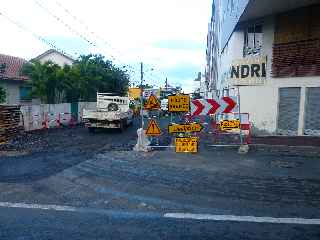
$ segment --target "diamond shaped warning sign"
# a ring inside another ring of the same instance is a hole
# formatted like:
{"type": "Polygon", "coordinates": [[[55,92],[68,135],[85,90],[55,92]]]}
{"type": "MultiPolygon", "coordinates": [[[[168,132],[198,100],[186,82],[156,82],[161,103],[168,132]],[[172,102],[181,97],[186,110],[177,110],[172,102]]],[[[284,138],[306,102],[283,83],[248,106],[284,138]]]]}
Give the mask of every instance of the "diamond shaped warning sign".
{"type": "Polygon", "coordinates": [[[148,99],[144,107],[147,110],[160,109],[160,103],[158,99],[155,97],[157,96],[151,95],[148,99]]]}
{"type": "Polygon", "coordinates": [[[146,131],[146,135],[151,136],[156,136],[161,135],[161,130],[156,121],[152,119],[149,123],[148,126],[147,130],[146,131]]]}

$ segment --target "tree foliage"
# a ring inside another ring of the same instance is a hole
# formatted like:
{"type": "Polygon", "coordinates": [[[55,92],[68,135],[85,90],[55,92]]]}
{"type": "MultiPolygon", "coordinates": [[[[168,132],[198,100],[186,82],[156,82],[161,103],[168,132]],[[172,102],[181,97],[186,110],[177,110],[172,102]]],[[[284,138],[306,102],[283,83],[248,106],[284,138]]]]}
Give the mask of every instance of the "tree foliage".
{"type": "Polygon", "coordinates": [[[4,103],[6,100],[6,92],[4,88],[0,86],[0,103],[4,103]]]}
{"type": "Polygon", "coordinates": [[[29,76],[32,87],[32,96],[40,98],[42,102],[49,103],[59,103],[65,101],[69,102],[84,101],[96,101],[96,92],[105,92],[116,93],[123,96],[127,91],[129,83],[129,76],[126,71],[115,66],[111,61],[105,60],[102,55],[86,55],[81,57],[71,66],[66,65],[62,67],[51,62],[47,62],[42,64],[38,61],[32,61],[23,67],[23,73],[28,76],[29,76]]]}

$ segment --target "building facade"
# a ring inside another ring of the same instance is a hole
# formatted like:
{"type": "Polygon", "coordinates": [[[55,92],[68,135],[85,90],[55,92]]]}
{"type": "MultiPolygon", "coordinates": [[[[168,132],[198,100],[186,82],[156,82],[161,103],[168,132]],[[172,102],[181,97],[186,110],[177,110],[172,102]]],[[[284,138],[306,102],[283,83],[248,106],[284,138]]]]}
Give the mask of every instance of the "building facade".
{"type": "MultiPolygon", "coordinates": [[[[40,99],[31,99],[31,86],[28,82],[28,77],[22,75],[21,73],[23,65],[28,61],[18,57],[0,54],[0,86],[5,90],[6,94],[6,101],[1,104],[16,105],[29,105],[33,103],[39,103],[40,99]]],[[[52,49],[47,51],[35,58],[35,60],[39,60],[42,64],[48,61],[50,61],[57,64],[62,67],[65,65],[72,65],[75,60],[68,56],[55,50],[52,49]]]]}
{"type": "Polygon", "coordinates": [[[206,79],[208,95],[235,95],[240,94],[241,112],[249,113],[256,134],[292,135],[320,135],[320,24],[317,15],[320,10],[319,1],[305,0],[260,0],[256,1],[240,0],[215,0],[212,7],[213,11],[208,33],[206,79]]]}
{"type": "Polygon", "coordinates": [[[71,57],[65,54],[53,49],[51,49],[47,51],[36,57],[35,60],[37,60],[41,62],[42,64],[48,61],[55,63],[61,67],[62,67],[65,65],[71,65],[73,64],[75,60],[71,57]]]}
{"type": "Polygon", "coordinates": [[[32,100],[29,94],[31,87],[27,82],[28,78],[22,75],[21,71],[23,64],[27,62],[27,61],[21,58],[11,56],[2,54],[0,54],[0,85],[4,90],[6,94],[6,98],[3,104],[14,105],[18,104],[23,105],[30,104],[32,100]]]}

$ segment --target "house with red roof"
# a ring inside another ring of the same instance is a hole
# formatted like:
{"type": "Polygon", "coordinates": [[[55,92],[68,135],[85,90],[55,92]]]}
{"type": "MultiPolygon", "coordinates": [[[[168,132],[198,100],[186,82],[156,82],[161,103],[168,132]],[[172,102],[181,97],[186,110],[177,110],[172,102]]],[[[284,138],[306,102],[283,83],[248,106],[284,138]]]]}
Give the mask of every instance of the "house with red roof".
{"type": "MultiPolygon", "coordinates": [[[[28,105],[32,103],[32,99],[30,95],[31,90],[31,86],[28,82],[28,77],[21,74],[22,68],[23,65],[28,62],[27,60],[17,57],[7,55],[3,54],[0,54],[0,86],[3,87],[6,92],[6,100],[5,104],[13,105],[17,104],[22,105],[28,105]]],[[[52,61],[60,66],[68,65],[72,65],[75,60],[71,57],[63,53],[57,51],[53,49],[50,49],[33,59],[44,63],[48,61],[52,61]]]]}
{"type": "Polygon", "coordinates": [[[28,77],[21,75],[21,71],[23,64],[27,62],[26,60],[21,58],[2,54],[0,54],[0,86],[3,87],[6,93],[6,99],[5,104],[13,105],[18,104],[23,105],[30,104],[32,100],[30,96],[31,87],[28,83],[28,77]]]}

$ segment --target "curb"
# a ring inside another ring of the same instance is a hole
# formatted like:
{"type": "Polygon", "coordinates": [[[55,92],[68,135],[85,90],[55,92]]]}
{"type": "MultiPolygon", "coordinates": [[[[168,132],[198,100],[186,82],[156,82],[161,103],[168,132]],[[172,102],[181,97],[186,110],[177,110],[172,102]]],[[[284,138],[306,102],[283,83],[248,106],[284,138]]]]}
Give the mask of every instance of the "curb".
{"type": "MultiPolygon", "coordinates": [[[[306,157],[319,158],[320,161],[320,147],[308,146],[296,146],[278,145],[256,144],[252,144],[250,145],[249,146],[249,153],[256,153],[270,155],[284,156],[301,157],[306,157]]],[[[206,148],[210,151],[238,151],[240,146],[241,145],[207,145],[206,148]]]]}
{"type": "Polygon", "coordinates": [[[308,146],[297,146],[277,145],[256,144],[252,144],[254,145],[250,145],[250,152],[255,152],[259,153],[262,152],[266,153],[270,155],[286,156],[305,157],[316,157],[320,159],[320,147],[308,146]]]}

